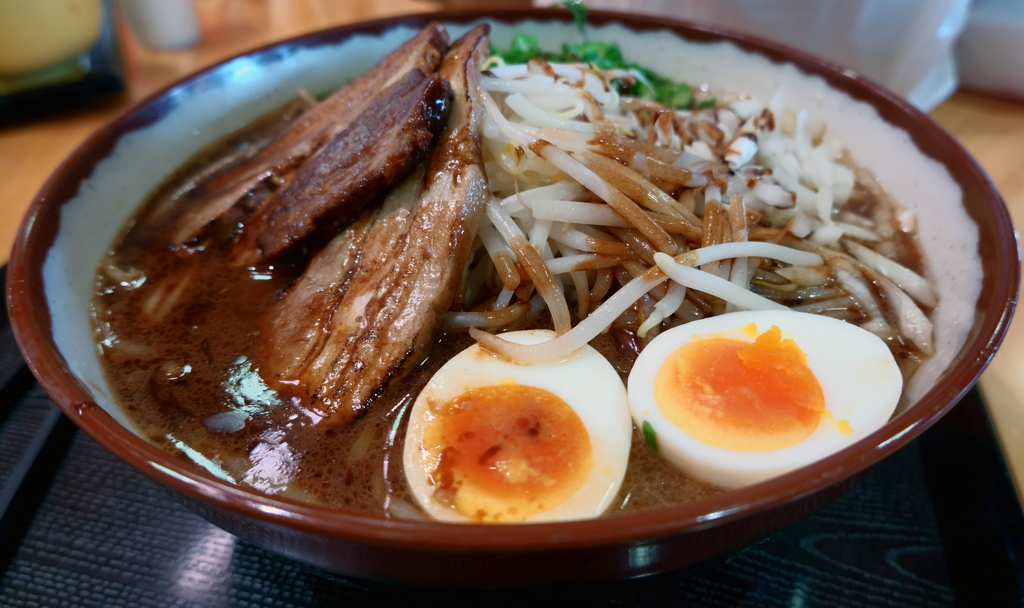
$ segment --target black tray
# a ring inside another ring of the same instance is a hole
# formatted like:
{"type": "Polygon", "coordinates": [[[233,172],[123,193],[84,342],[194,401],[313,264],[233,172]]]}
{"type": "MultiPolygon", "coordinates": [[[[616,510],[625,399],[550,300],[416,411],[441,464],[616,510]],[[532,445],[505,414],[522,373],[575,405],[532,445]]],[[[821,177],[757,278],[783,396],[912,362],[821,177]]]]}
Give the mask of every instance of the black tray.
{"type": "Polygon", "coordinates": [[[876,606],[1021,605],[1024,578],[1024,519],[978,394],[973,391],[937,425],[884,462],[847,495],[801,521],[743,549],[684,570],[628,581],[497,592],[419,588],[368,582],[331,575],[247,544],[186,511],[162,488],[103,449],[62,416],[21,363],[5,314],[0,316],[0,590],[0,607],[73,606],[117,607],[124,606],[276,606],[376,605],[412,607],[437,604],[603,606],[876,606]]]}

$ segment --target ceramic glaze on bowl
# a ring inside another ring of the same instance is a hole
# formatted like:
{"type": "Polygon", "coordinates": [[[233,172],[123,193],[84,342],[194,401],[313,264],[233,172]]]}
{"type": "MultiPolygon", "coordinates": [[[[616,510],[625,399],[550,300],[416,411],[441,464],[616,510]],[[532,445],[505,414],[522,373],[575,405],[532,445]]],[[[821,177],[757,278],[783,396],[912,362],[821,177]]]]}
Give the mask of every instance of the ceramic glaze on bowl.
{"type": "MultiPolygon", "coordinates": [[[[298,559],[351,574],[405,581],[493,586],[632,576],[681,566],[740,545],[797,518],[841,493],[873,464],[911,439],[948,410],[976,379],[998,345],[1013,309],[1020,276],[1015,237],[1004,205],[981,170],[949,136],[910,106],[862,79],[807,56],[743,36],[713,32],[677,22],[593,12],[585,38],[619,43],[625,57],[677,80],[748,92],[767,102],[782,87],[786,106],[828,121],[827,137],[842,143],[856,162],[873,173],[900,204],[917,211],[921,246],[941,298],[934,315],[938,353],[907,386],[907,408],[880,430],[840,453],[777,479],[698,502],[598,520],[519,526],[473,526],[377,519],[267,496],[223,482],[145,442],[116,404],[97,358],[90,313],[95,268],[129,216],[147,195],[193,154],[295,96],[299,88],[323,95],[364,71],[424,25],[432,16],[398,18],[331,30],[256,50],[194,75],[140,103],[96,133],[62,165],[40,193],[21,228],[8,276],[9,305],[16,335],[34,372],[62,409],[101,444],[152,477],[178,491],[193,509],[231,532],[298,559]]],[[[493,45],[506,47],[516,30],[536,34],[547,51],[582,38],[563,11],[530,11],[522,13],[440,15],[454,39],[482,20],[493,24],[493,45]]]]}

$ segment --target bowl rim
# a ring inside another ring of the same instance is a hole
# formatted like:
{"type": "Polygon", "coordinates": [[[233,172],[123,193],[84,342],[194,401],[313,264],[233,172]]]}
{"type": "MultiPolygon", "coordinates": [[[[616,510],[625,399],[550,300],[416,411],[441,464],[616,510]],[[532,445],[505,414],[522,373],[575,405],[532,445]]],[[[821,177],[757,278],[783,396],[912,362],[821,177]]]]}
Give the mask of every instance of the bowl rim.
{"type": "Polygon", "coordinates": [[[61,410],[98,443],[153,479],[206,504],[271,524],[353,542],[433,550],[524,551],[611,544],[684,533],[737,521],[806,497],[870,467],[921,433],[954,406],[978,378],[1002,341],[1015,307],[1020,280],[1020,254],[1014,229],[1003,199],[980,166],[947,131],[898,96],[854,72],[808,54],[753,36],[676,19],[593,10],[587,18],[590,25],[617,23],[636,31],[667,30],[694,42],[726,41],[778,63],[791,63],[805,73],[822,77],[830,86],[874,107],[880,118],[905,130],[921,152],[945,166],[967,197],[972,194],[987,204],[964,205],[987,240],[979,239],[984,279],[975,312],[984,314],[946,373],[918,402],[874,433],[834,455],[765,482],[691,503],[590,520],[510,526],[487,526],[378,518],[267,495],[226,483],[156,447],[122,426],[94,402],[67,367],[52,338],[41,268],[58,229],[60,206],[75,195],[78,185],[124,134],[160,119],[160,107],[173,103],[166,98],[176,88],[210,74],[238,57],[257,57],[283,47],[312,47],[342,41],[356,34],[378,34],[397,26],[421,27],[432,21],[467,23],[481,19],[508,22],[527,20],[571,22],[568,12],[559,9],[447,10],[389,17],[321,30],[247,50],[175,81],[120,112],[80,144],[46,181],[23,219],[16,237],[7,276],[7,303],[14,334],[32,372],[61,410]]]}

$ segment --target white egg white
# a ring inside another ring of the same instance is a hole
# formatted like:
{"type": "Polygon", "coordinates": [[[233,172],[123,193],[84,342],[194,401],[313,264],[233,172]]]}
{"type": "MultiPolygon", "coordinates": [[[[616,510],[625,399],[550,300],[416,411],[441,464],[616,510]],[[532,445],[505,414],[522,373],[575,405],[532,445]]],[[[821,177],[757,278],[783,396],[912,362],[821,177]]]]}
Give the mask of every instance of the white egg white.
{"type": "Polygon", "coordinates": [[[890,351],[880,338],[851,324],[827,317],[790,311],[750,311],[726,314],[689,323],[660,334],[641,353],[629,375],[628,390],[630,410],[638,428],[648,421],[655,433],[659,454],[696,477],[727,489],[746,486],[778,476],[821,459],[843,449],[882,427],[892,416],[902,392],[902,375],[890,351]],[[694,438],[672,423],[660,410],[655,399],[655,380],[666,359],[679,348],[697,339],[708,337],[755,341],[744,329],[751,323],[757,324],[757,336],[777,325],[785,338],[791,338],[806,355],[807,365],[817,378],[829,413],[807,438],[789,447],[764,451],[740,451],[713,446],[694,438]],[[851,432],[842,432],[838,421],[848,421],[851,432]]]}
{"type": "MultiPolygon", "coordinates": [[[[579,417],[589,435],[592,449],[593,466],[588,477],[579,490],[559,505],[528,518],[526,522],[560,521],[593,518],[604,512],[616,497],[626,471],[632,436],[632,423],[627,405],[626,391],[616,371],[606,359],[591,347],[585,346],[563,359],[532,363],[514,362],[473,345],[452,358],[433,377],[417,398],[410,415],[403,456],[404,468],[410,487],[420,506],[431,516],[441,521],[462,522],[470,521],[455,510],[433,499],[434,488],[430,483],[425,461],[430,456],[423,446],[424,432],[433,418],[428,403],[449,403],[469,389],[511,382],[544,389],[562,399],[579,417]]],[[[521,344],[534,344],[554,339],[555,333],[547,330],[528,330],[502,334],[502,338],[521,344]]]]}

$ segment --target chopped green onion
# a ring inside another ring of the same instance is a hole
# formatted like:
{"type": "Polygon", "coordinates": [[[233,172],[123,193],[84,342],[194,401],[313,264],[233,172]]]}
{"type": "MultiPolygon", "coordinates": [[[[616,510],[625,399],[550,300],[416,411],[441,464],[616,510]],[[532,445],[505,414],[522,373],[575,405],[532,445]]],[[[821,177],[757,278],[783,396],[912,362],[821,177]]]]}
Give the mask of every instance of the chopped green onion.
{"type": "Polygon", "coordinates": [[[713,107],[717,104],[717,99],[713,97],[703,101],[698,104],[698,109],[703,109],[713,107]]]}
{"type": "Polygon", "coordinates": [[[626,63],[617,44],[594,41],[577,44],[563,44],[561,57],[551,59],[556,61],[571,62],[579,62],[593,64],[603,70],[626,67],[626,63]]]}
{"type": "Polygon", "coordinates": [[[516,33],[511,42],[510,48],[504,51],[492,49],[492,54],[501,57],[505,62],[513,64],[524,63],[540,55],[541,53],[539,43],[537,37],[532,35],[521,33],[516,33]]]}
{"type": "Polygon", "coordinates": [[[654,453],[658,453],[657,436],[650,422],[645,420],[642,425],[642,433],[646,444],[654,453]]]}
{"type": "Polygon", "coordinates": [[[584,33],[584,28],[588,13],[587,5],[581,0],[566,0],[564,3],[565,8],[571,13],[575,21],[577,27],[580,33],[584,33]]]}
{"type": "Polygon", "coordinates": [[[690,108],[694,99],[693,92],[690,86],[685,83],[680,83],[673,86],[664,88],[658,93],[659,101],[665,105],[675,109],[679,109],[690,108]]]}
{"type": "MultiPolygon", "coordinates": [[[[492,49],[491,55],[500,57],[509,64],[522,63],[538,57],[551,62],[590,64],[601,70],[619,69],[632,71],[636,76],[635,81],[627,87],[618,80],[625,95],[658,102],[674,109],[690,109],[698,106],[692,88],[687,84],[663,77],[650,70],[625,60],[617,43],[591,41],[575,44],[562,44],[561,53],[546,53],[541,51],[537,36],[518,33],[513,37],[509,50],[492,49]]],[[[582,26],[579,9],[574,9],[570,6],[580,6],[585,20],[586,7],[577,0],[567,0],[564,5],[572,11],[577,20],[577,25],[582,26]]],[[[715,105],[715,100],[711,99],[701,103],[700,107],[710,107],[703,104],[715,105]]]]}

